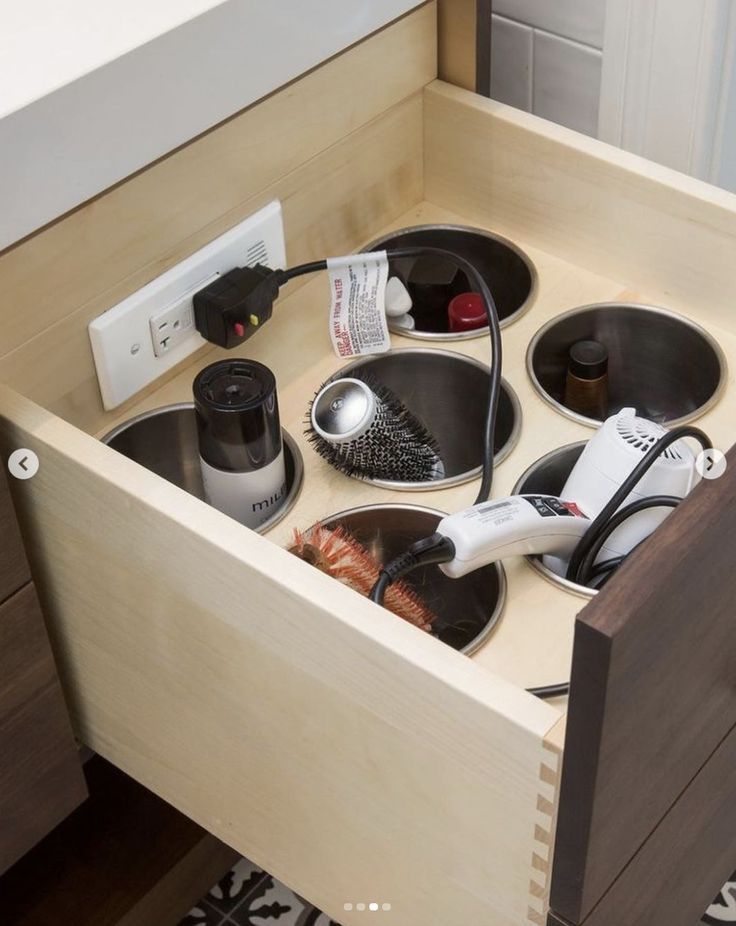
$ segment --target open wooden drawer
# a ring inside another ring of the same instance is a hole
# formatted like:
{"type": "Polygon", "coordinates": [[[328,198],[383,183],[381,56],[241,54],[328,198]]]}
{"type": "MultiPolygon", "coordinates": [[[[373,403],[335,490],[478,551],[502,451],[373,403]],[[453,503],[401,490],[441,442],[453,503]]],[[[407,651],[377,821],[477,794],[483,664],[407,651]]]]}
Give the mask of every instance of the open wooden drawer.
{"type": "MultiPolygon", "coordinates": [[[[642,907],[623,921],[605,905],[633,873],[655,876],[665,862],[645,855],[663,825],[695,800],[691,791],[736,723],[728,618],[736,584],[728,538],[736,526],[735,473],[698,488],[639,556],[590,605],[545,581],[521,562],[508,564],[508,603],[499,629],[472,659],[418,632],[285,552],[290,529],[360,503],[408,501],[450,511],[472,502],[473,485],[411,497],[339,477],[317,460],[300,432],[308,397],[341,363],[331,354],[324,316],[324,281],[314,280],[282,300],[271,323],[247,351],[276,370],[284,425],[300,443],[305,460],[305,487],[291,517],[262,538],[113,451],[97,439],[115,420],[65,417],[3,386],[0,390],[0,436],[4,453],[19,445],[33,449],[42,461],[37,476],[13,487],[78,733],[84,742],[348,926],[363,921],[362,904],[389,904],[392,920],[404,926],[514,926],[546,923],[556,832],[555,922],[644,923],[642,907]],[[567,704],[540,702],[523,688],[567,679],[572,660],[574,686],[569,713],[564,787],[560,785],[567,704]]],[[[425,221],[459,221],[491,229],[515,240],[535,262],[540,287],[528,314],[504,331],[505,375],[520,397],[525,420],[519,445],[499,468],[494,495],[506,495],[524,468],[549,449],[590,435],[586,427],[558,416],[530,390],[524,366],[525,345],[542,322],[575,305],[617,298],[665,303],[706,325],[736,364],[736,337],[731,328],[728,268],[736,242],[734,198],[456,88],[435,82],[347,137],[339,164],[356,182],[346,220],[327,225],[328,200],[313,221],[302,219],[298,260],[353,248],[385,230],[425,221]],[[371,139],[381,150],[368,147],[371,168],[350,161],[371,139]],[[407,180],[409,158],[422,183],[407,180]],[[378,195],[381,209],[365,209],[378,195]]],[[[697,888],[701,896],[679,901],[668,924],[690,926],[732,868],[736,847],[730,828],[697,888]]],[[[193,374],[218,354],[210,350],[118,418],[188,398],[193,374]]],[[[281,185],[268,185],[255,199],[285,198],[287,229],[310,175],[292,171],[281,185]]],[[[734,440],[729,391],[701,422],[720,447],[734,440]]],[[[668,874],[687,870],[687,852],[668,841],[668,874]]],[[[451,348],[486,361],[488,346],[482,338],[451,348]]],[[[644,893],[638,880],[630,883],[653,911],[659,884],[644,893]]],[[[697,838],[712,843],[713,807],[697,838]]],[[[325,158],[325,184],[342,182],[325,158]]],[[[395,337],[394,347],[418,344],[395,337]]]]}

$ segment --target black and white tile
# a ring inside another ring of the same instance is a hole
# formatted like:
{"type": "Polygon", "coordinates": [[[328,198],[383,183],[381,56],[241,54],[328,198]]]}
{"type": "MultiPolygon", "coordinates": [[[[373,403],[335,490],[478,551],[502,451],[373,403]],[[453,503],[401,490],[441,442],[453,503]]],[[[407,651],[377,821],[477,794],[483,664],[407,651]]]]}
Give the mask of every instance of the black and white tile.
{"type": "MultiPolygon", "coordinates": [[[[248,860],[243,857],[181,921],[180,926],[336,926],[340,925],[248,860]]],[[[736,872],[706,911],[701,922],[707,926],[736,926],[736,872]]]]}
{"type": "Polygon", "coordinates": [[[269,877],[263,870],[245,858],[241,858],[232,869],[225,874],[218,883],[211,888],[205,899],[210,905],[225,915],[229,914],[245,900],[259,885],[265,879],[269,877]]]}
{"type": "Polygon", "coordinates": [[[704,915],[702,922],[711,926],[724,926],[724,924],[736,924],[736,874],[734,874],[731,881],[727,882],[719,894],[715,899],[704,915]]]}
{"type": "Polygon", "coordinates": [[[181,922],[179,926],[341,926],[248,860],[243,858],[214,885],[203,900],[194,907],[181,922]]]}
{"type": "Polygon", "coordinates": [[[276,922],[280,926],[302,926],[306,914],[313,908],[285,886],[268,876],[231,916],[232,921],[239,926],[270,926],[276,922]]]}
{"type": "Polygon", "coordinates": [[[222,914],[210,906],[204,901],[200,901],[198,905],[193,908],[181,922],[180,926],[219,926],[223,921],[222,914]]]}

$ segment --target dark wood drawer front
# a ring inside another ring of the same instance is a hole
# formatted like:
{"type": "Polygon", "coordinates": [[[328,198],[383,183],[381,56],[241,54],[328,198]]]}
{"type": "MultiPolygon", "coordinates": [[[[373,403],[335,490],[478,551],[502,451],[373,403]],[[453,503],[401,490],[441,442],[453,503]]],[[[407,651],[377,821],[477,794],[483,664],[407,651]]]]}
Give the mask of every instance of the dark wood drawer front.
{"type": "Polygon", "coordinates": [[[0,606],[0,872],[4,871],[77,806],[86,797],[86,786],[44,624],[33,586],[28,585],[0,606]]]}
{"type": "MultiPolygon", "coordinates": [[[[726,475],[698,486],[659,531],[579,615],[576,630],[564,763],[552,885],[551,908],[562,919],[575,924],[584,922],[672,809],[736,724],[734,605],[736,598],[734,539],[736,535],[736,453],[731,450],[726,475]]],[[[673,925],[682,921],[658,915],[653,922],[673,925]]],[[[736,864],[736,853],[724,858],[725,869],[736,864]]],[[[617,917],[610,921],[632,925],[634,920],[617,917]]]]}
{"type": "Polygon", "coordinates": [[[0,469],[0,602],[2,602],[29,581],[30,577],[29,569],[22,543],[7,483],[7,475],[5,469],[5,462],[2,458],[0,469]]]}
{"type": "MultiPolygon", "coordinates": [[[[727,880],[731,878],[736,861],[736,732],[732,731],[610,889],[584,922],[584,926],[609,926],[616,923],[628,926],[651,926],[656,923],[671,926],[694,926],[727,880]]],[[[567,921],[551,916],[549,926],[557,926],[567,921]]]]}

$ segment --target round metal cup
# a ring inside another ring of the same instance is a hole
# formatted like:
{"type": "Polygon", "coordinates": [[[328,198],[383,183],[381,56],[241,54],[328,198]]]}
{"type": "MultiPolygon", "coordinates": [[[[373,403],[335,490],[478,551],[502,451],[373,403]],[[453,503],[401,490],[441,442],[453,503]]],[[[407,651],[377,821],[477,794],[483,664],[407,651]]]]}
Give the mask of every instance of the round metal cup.
{"type": "MultiPolygon", "coordinates": [[[[445,470],[445,478],[424,482],[404,482],[375,479],[363,480],[393,490],[421,491],[441,489],[467,482],[477,478],[481,471],[483,437],[490,377],[489,368],[478,361],[447,350],[418,348],[394,350],[389,353],[360,358],[338,371],[330,380],[353,376],[361,372],[368,372],[395,394],[410,411],[420,419],[438,443],[445,470]]],[[[521,410],[517,395],[503,379],[497,418],[494,463],[499,464],[509,455],[518,441],[521,427],[521,410]]]]}
{"type": "Polygon", "coordinates": [[[630,303],[602,303],[574,309],[550,321],[535,334],[528,348],[526,361],[528,374],[536,391],[550,405],[564,415],[586,425],[596,427],[602,422],[582,415],[564,405],[564,397],[569,348],[578,340],[598,340],[608,348],[609,360],[608,368],[609,416],[626,407],[634,407],[638,415],[671,426],[695,419],[711,407],[721,395],[727,381],[727,364],[721,347],[702,327],[684,317],[665,309],[630,303]]]}
{"type": "MultiPolygon", "coordinates": [[[[404,581],[411,586],[436,615],[432,633],[443,642],[468,655],[480,648],[489,638],[502,614],[506,593],[506,577],[502,566],[496,562],[458,579],[446,577],[436,565],[422,567],[407,575],[404,581]]],[[[432,509],[402,503],[357,507],[331,516],[319,522],[329,529],[342,525],[370,552],[377,562],[383,565],[409,548],[415,541],[433,534],[444,514],[432,509]]]]}
{"type": "MultiPolygon", "coordinates": [[[[512,242],[498,235],[476,228],[447,224],[410,227],[390,233],[372,242],[365,250],[376,251],[419,246],[438,248],[450,251],[466,259],[475,266],[491,290],[498,313],[501,327],[505,327],[523,315],[531,305],[537,289],[537,272],[529,257],[512,242]]],[[[418,328],[410,331],[399,326],[389,317],[389,329],[396,333],[415,338],[431,340],[461,340],[488,335],[488,326],[468,331],[459,332],[422,330],[418,328]]],[[[390,275],[396,275],[405,281],[414,263],[414,259],[390,260],[390,275]]],[[[466,288],[472,291],[472,285],[466,288]]]]}
{"type": "MultiPolygon", "coordinates": [[[[583,441],[567,445],[550,452],[532,464],[521,476],[512,490],[512,494],[539,494],[560,496],[568,477],[587,443],[583,441]]],[[[592,598],[597,591],[567,580],[546,567],[541,556],[527,556],[526,559],[533,569],[550,582],[581,597],[592,598]]]]}
{"type": "MultiPolygon", "coordinates": [[[[197,498],[205,500],[200,461],[196,419],[193,403],[181,403],[160,408],[144,413],[121,424],[102,438],[104,443],[197,498]]],[[[294,506],[302,486],[304,473],[303,460],[297,445],[286,431],[282,429],[287,488],[287,493],[283,503],[271,517],[256,529],[258,533],[264,533],[281,521],[294,506]]]]}

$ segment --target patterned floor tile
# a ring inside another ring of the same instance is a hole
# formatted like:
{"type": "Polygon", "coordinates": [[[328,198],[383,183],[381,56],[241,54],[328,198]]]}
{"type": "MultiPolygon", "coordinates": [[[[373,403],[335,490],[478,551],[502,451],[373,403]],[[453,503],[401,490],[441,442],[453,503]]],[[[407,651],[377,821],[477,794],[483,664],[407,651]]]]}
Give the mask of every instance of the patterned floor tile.
{"type": "Polygon", "coordinates": [[[308,912],[303,923],[299,926],[340,926],[340,924],[333,920],[327,915],[313,907],[308,912]]]}
{"type": "Polygon", "coordinates": [[[736,924],[736,875],[734,875],[731,881],[728,881],[720,893],[715,899],[704,915],[702,922],[711,926],[723,926],[723,924],[736,924]]]}
{"type": "Polygon", "coordinates": [[[225,876],[210,890],[205,899],[211,905],[225,914],[229,914],[232,910],[245,900],[248,896],[267,875],[259,867],[245,858],[241,858],[225,876]]]}
{"type": "MultiPolygon", "coordinates": [[[[341,926],[337,922],[318,910],[246,859],[241,859],[210,891],[205,899],[193,908],[181,922],[179,926],[341,926]]],[[[736,925],[736,873],[727,883],[703,916],[702,923],[708,926],[736,925]]]]}
{"type": "Polygon", "coordinates": [[[304,926],[305,918],[313,908],[284,885],[269,876],[259,884],[246,901],[234,910],[230,915],[232,922],[238,926],[304,926]]]}
{"type": "Polygon", "coordinates": [[[200,901],[181,921],[179,926],[219,926],[223,921],[223,915],[204,901],[200,901]]]}

